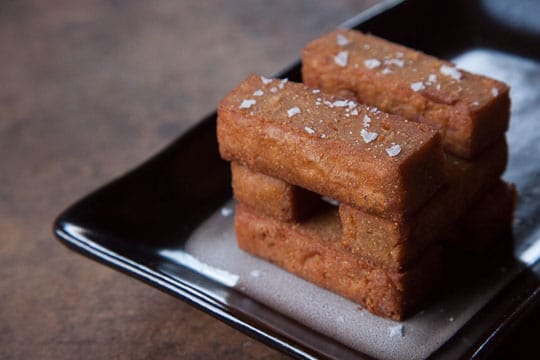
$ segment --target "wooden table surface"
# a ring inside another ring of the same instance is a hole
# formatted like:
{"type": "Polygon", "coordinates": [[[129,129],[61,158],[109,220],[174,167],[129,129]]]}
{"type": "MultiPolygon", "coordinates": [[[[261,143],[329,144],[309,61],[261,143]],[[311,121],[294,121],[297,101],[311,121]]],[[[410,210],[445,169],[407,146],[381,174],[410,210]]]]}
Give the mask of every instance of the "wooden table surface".
{"type": "Polygon", "coordinates": [[[251,71],[269,75],[294,60],[305,42],[331,29],[344,20],[379,0],[211,1],[104,1],[41,1],[0,1],[0,359],[66,359],[231,358],[262,359],[283,357],[279,353],[245,336],[217,320],[170,296],[68,250],[53,238],[51,225],[56,215],[83,195],[147,159],[216,107],[217,100],[251,71]]]}
{"type": "Polygon", "coordinates": [[[271,74],[294,60],[305,42],[329,30],[377,0],[302,1],[104,1],[33,1],[0,1],[0,358],[32,359],[179,358],[252,358],[259,359],[280,357],[278,353],[179,300],[68,250],[53,238],[51,225],[56,215],[83,195],[135,166],[158,151],[216,107],[217,100],[250,72],[271,74]]]}

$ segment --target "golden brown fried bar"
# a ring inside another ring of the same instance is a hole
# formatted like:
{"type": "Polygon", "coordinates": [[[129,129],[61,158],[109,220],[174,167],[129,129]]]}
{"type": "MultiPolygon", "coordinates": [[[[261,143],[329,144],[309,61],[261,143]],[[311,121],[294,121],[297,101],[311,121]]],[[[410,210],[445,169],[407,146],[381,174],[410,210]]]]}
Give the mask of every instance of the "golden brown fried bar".
{"type": "Polygon", "coordinates": [[[486,150],[474,161],[465,160],[449,155],[447,159],[447,172],[449,180],[449,184],[438,192],[420,211],[412,216],[393,220],[383,219],[342,203],[339,210],[343,228],[343,242],[354,253],[377,265],[393,270],[403,269],[416,260],[429,244],[442,239],[443,235],[473,203],[476,197],[490,187],[503,172],[506,167],[508,154],[506,140],[501,140],[497,144],[486,150]]]}
{"type": "Polygon", "coordinates": [[[440,187],[444,179],[444,158],[439,134],[428,126],[406,121],[400,117],[387,114],[354,102],[318,93],[301,84],[269,79],[252,74],[220,101],[218,109],[217,132],[221,156],[227,160],[239,162],[255,171],[279,178],[289,183],[387,217],[403,213],[411,213],[427,201],[440,187]]]}
{"type": "Polygon", "coordinates": [[[501,241],[512,241],[512,228],[513,218],[517,197],[517,192],[514,185],[508,184],[499,179],[492,188],[468,209],[466,213],[457,221],[448,239],[451,244],[474,254],[482,254],[487,252],[501,241]]]}
{"type": "Polygon", "coordinates": [[[302,188],[287,183],[279,179],[255,172],[233,161],[231,165],[233,191],[235,199],[247,206],[251,209],[281,221],[298,221],[316,210],[320,204],[320,196],[302,188]]]}
{"type": "Polygon", "coordinates": [[[335,209],[321,214],[302,224],[280,222],[272,218],[252,212],[246,207],[239,203],[235,217],[235,227],[239,246],[247,252],[275,263],[286,270],[362,305],[372,313],[399,321],[419,307],[432,292],[440,274],[439,249],[433,248],[413,267],[406,272],[400,273],[372,267],[343,247],[340,241],[340,227],[339,218],[335,209]]]}
{"type": "Polygon", "coordinates": [[[458,156],[470,159],[502,137],[508,127],[510,103],[509,96],[509,88],[506,84],[487,77],[470,73],[456,68],[453,64],[374,36],[351,30],[337,30],[309,43],[302,51],[302,70],[303,80],[306,85],[331,93],[356,99],[360,102],[375,106],[384,111],[403,116],[410,120],[426,123],[436,127],[442,133],[444,149],[458,156]]]}

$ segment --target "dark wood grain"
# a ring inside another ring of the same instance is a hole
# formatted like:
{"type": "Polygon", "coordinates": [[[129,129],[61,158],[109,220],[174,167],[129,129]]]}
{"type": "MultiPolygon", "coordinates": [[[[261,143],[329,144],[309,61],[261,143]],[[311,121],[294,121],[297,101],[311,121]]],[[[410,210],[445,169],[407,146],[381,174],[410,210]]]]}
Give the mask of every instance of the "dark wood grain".
{"type": "Polygon", "coordinates": [[[326,31],[377,0],[351,1],[164,1],[46,1],[9,0],[0,2],[0,358],[5,359],[206,358],[263,359],[281,357],[276,352],[174,298],[67,250],[52,238],[51,225],[55,215],[86,193],[133,167],[159,150],[214,108],[218,99],[250,72],[272,73],[296,58],[305,42],[326,31]]]}

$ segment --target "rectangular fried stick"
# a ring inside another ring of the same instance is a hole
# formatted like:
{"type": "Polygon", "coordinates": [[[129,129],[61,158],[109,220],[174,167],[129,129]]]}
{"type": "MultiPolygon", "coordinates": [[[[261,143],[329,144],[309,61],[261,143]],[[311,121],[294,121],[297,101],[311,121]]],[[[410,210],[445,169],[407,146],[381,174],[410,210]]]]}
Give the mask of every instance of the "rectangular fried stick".
{"type": "Polygon", "coordinates": [[[305,84],[326,92],[355,99],[359,102],[375,106],[384,111],[403,116],[410,120],[430,124],[441,132],[445,150],[460,157],[469,159],[474,157],[502,137],[508,127],[510,110],[509,87],[502,82],[456,68],[453,64],[374,36],[351,30],[337,30],[311,42],[302,51],[302,76],[305,84]]]}
{"type": "Polygon", "coordinates": [[[322,94],[303,85],[251,75],[221,100],[218,109],[217,132],[221,156],[227,160],[237,162],[254,170],[283,180],[311,191],[355,206],[368,212],[391,218],[406,213],[412,213],[425,203],[444,183],[444,157],[439,134],[426,125],[406,121],[401,117],[387,114],[354,102],[322,94]]]}
{"type": "Polygon", "coordinates": [[[430,296],[440,276],[440,250],[437,246],[429,249],[416,265],[405,272],[394,272],[374,267],[346,249],[340,241],[340,226],[338,214],[335,208],[319,214],[300,224],[281,222],[270,217],[258,214],[239,203],[235,217],[235,227],[239,247],[252,254],[272,262],[285,269],[319,286],[330,290],[363,306],[372,313],[396,320],[400,320],[422,306],[426,299],[430,296]]]}
{"type": "Polygon", "coordinates": [[[443,188],[414,215],[395,220],[390,220],[375,216],[345,204],[341,204],[339,211],[343,228],[343,242],[354,253],[365,258],[378,266],[382,266],[394,270],[399,270],[405,268],[415,261],[429,244],[442,239],[444,233],[455,225],[456,221],[473,205],[475,201],[495,183],[505,170],[508,156],[506,141],[501,141],[482,153],[474,162],[449,156],[447,163],[448,185],[443,188]]]}

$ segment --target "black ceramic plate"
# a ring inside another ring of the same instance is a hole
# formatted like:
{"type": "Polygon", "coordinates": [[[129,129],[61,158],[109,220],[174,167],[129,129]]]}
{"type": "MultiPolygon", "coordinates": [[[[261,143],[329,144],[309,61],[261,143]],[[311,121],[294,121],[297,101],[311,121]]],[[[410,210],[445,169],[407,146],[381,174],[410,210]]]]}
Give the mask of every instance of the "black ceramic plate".
{"type": "MultiPolygon", "coordinates": [[[[339,358],[368,356],[279,313],[270,306],[266,306],[233,287],[208,277],[205,271],[165,255],[162,250],[184,252],[186,239],[231,197],[229,166],[218,157],[215,129],[215,114],[212,114],[156,156],[134,170],[77,202],[58,217],[54,225],[55,235],[68,247],[169,293],[209,313],[245,333],[291,355],[308,358],[317,357],[339,358]]],[[[436,351],[430,355],[437,358],[484,355],[498,343],[503,336],[538,299],[540,267],[537,260],[540,255],[540,233],[538,224],[540,217],[540,130],[535,123],[540,111],[540,28],[537,21],[533,1],[513,2],[509,8],[504,1],[447,1],[411,0],[406,2],[386,1],[354,17],[345,26],[358,28],[440,57],[457,61],[460,66],[495,72],[513,85],[513,117],[509,137],[511,156],[509,168],[505,177],[518,185],[521,196],[515,229],[515,261],[511,266],[512,277],[500,291],[436,351]]],[[[276,75],[300,81],[299,63],[276,75]]]]}

